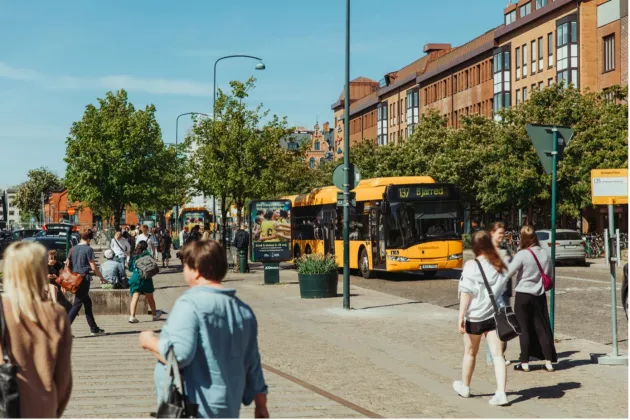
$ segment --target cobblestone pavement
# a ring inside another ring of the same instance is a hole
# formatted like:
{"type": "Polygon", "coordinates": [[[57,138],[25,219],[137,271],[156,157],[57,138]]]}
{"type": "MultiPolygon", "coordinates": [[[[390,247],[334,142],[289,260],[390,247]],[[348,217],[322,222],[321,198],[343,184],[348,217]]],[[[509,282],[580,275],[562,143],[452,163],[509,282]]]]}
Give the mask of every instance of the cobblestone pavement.
{"type": "MultiPolygon", "coordinates": [[[[341,297],[321,300],[300,300],[296,273],[291,270],[281,270],[281,285],[263,286],[262,271],[247,275],[229,274],[225,286],[237,288],[237,294],[255,310],[260,326],[259,339],[266,378],[270,385],[269,404],[272,417],[364,417],[360,409],[385,417],[599,417],[628,418],[628,367],[607,367],[590,364],[589,353],[608,353],[611,347],[588,341],[559,335],[557,345],[560,361],[554,374],[537,369],[528,374],[508,370],[508,395],[513,405],[504,408],[490,407],[487,402],[494,390],[492,368],[486,366],[482,348],[472,386],[473,398],[463,400],[452,391],[451,383],[460,376],[462,341],[455,328],[457,314],[454,310],[352,286],[352,311],[341,310],[341,297]],[[293,376],[305,386],[278,375],[274,371],[293,376]]],[[[75,336],[73,362],[75,386],[66,417],[146,417],[156,406],[152,376],[154,361],[137,347],[137,333],[146,328],[160,329],[161,322],[149,322],[149,316],[143,315],[140,324],[130,325],[123,316],[97,318],[98,323],[112,335],[82,338],[88,331],[84,318],[78,317],[73,326],[75,336]]],[[[173,302],[184,290],[180,274],[165,274],[156,279],[156,298],[158,307],[169,310],[173,302]]],[[[518,343],[510,342],[507,354],[512,360],[518,356],[518,343]]],[[[242,410],[242,417],[251,417],[254,411],[249,407],[242,410]]]]}

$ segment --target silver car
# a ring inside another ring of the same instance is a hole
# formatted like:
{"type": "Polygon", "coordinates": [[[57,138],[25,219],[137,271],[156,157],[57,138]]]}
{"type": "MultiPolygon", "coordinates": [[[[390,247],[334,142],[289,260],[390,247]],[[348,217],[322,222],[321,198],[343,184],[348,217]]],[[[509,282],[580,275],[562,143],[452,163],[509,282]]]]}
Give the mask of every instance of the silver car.
{"type": "MultiPolygon", "coordinates": [[[[582,237],[577,231],[565,229],[556,229],[556,253],[555,257],[556,261],[576,261],[583,265],[586,265],[586,258],[585,243],[582,237]]],[[[536,232],[541,247],[551,254],[551,230],[540,230],[536,232]]]]}

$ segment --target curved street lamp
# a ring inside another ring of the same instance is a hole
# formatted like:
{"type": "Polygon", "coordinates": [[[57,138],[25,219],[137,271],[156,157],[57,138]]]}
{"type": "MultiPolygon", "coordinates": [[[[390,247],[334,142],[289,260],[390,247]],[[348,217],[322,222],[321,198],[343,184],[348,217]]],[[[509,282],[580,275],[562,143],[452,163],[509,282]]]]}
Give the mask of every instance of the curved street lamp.
{"type": "MultiPolygon", "coordinates": [[[[215,61],[214,66],[214,72],[213,77],[214,81],[213,86],[213,138],[214,136],[214,123],[216,119],[216,111],[215,107],[216,95],[216,70],[218,62],[225,59],[234,58],[248,58],[260,61],[255,65],[255,70],[266,70],[265,64],[262,62],[262,58],[257,57],[248,55],[242,55],[238,54],[236,55],[230,55],[221,57],[215,61]]],[[[216,208],[216,198],[213,193],[213,216],[215,224],[215,228],[213,232],[213,239],[216,239],[216,230],[217,225],[216,208]]],[[[225,243],[222,244],[225,246],[225,243]]]]}

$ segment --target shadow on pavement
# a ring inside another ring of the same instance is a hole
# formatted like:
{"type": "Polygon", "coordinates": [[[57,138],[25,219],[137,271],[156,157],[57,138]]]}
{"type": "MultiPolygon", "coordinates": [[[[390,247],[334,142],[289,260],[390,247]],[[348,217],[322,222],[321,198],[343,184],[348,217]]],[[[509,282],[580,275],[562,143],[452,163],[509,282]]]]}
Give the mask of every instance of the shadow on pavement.
{"type": "Polygon", "coordinates": [[[534,398],[541,399],[558,399],[564,397],[566,391],[581,388],[581,383],[573,382],[565,382],[542,387],[538,387],[522,390],[518,392],[508,393],[510,395],[519,395],[515,400],[510,401],[510,404],[517,404],[534,398]]]}
{"type": "MultiPolygon", "coordinates": [[[[593,363],[590,359],[582,359],[580,360],[564,360],[557,363],[554,367],[556,371],[568,370],[569,369],[581,366],[594,364],[593,363]]],[[[542,367],[541,365],[540,369],[544,369],[543,365],[542,367]]]]}
{"type": "MultiPolygon", "coordinates": [[[[127,335],[139,334],[145,330],[138,330],[136,331],[124,331],[108,333],[106,332],[105,334],[92,336],[93,335],[85,336],[74,337],[73,340],[82,339],[88,339],[102,337],[110,336],[127,335]]],[[[161,333],[161,329],[157,329],[159,330],[152,330],[157,334],[161,333]]]]}
{"type": "Polygon", "coordinates": [[[414,301],[410,302],[406,302],[393,304],[372,306],[361,308],[355,308],[355,310],[365,310],[378,308],[389,307],[399,306],[413,304],[417,304],[424,303],[426,302],[418,301],[414,301]]]}
{"type": "Polygon", "coordinates": [[[577,351],[564,351],[566,352],[561,352],[557,354],[557,358],[560,359],[567,358],[575,354],[580,353],[577,351]]]}
{"type": "Polygon", "coordinates": [[[169,285],[171,286],[167,286],[155,287],[155,290],[161,290],[175,288],[188,288],[188,286],[186,285],[169,285]]]}

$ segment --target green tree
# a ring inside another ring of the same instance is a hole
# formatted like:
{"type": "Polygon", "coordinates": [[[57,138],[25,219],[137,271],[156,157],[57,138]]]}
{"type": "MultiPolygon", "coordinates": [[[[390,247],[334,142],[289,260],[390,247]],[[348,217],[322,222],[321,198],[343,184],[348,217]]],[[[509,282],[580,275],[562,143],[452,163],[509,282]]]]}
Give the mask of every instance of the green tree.
{"type": "Polygon", "coordinates": [[[19,186],[16,194],[15,203],[22,215],[30,219],[30,217],[36,217],[39,221],[43,223],[42,216],[42,194],[46,197],[52,192],[63,188],[63,182],[57,175],[46,168],[42,167],[37,169],[28,170],[28,180],[19,186]]]}
{"type": "Polygon", "coordinates": [[[164,182],[172,178],[170,161],[173,157],[173,152],[166,148],[162,141],[160,128],[155,118],[155,105],[150,105],[138,110],[129,102],[127,92],[121,89],[115,93],[108,92],[104,99],[98,99],[98,105],[88,104],[82,119],[73,123],[66,144],[66,182],[71,200],[85,203],[97,214],[107,217],[113,216],[115,225],[119,225],[123,210],[130,207],[147,209],[152,208],[171,187],[165,188],[164,182]]]}

